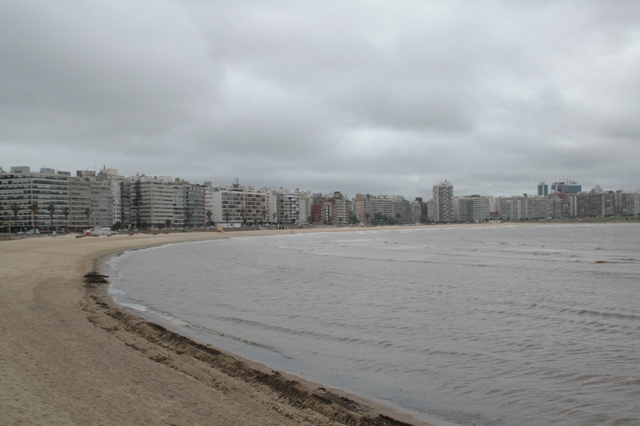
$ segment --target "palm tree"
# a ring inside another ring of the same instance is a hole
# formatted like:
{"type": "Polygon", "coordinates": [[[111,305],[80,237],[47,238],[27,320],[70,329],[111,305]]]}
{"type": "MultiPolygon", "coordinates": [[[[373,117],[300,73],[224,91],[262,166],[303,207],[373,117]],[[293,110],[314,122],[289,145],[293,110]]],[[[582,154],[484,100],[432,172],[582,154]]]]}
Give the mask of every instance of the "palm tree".
{"type": "Polygon", "coordinates": [[[65,216],[67,228],[67,233],[68,231],[69,224],[68,222],[68,218],[70,214],[70,210],[69,207],[64,207],[62,211],[63,215],[65,216]]]}
{"type": "Polygon", "coordinates": [[[17,233],[18,226],[17,225],[18,214],[21,209],[19,205],[15,202],[11,205],[11,208],[9,208],[13,211],[14,215],[14,222],[16,233],[17,233]]]}
{"type": "Polygon", "coordinates": [[[369,221],[370,213],[365,213],[365,215],[364,215],[366,219],[367,225],[369,225],[369,221]]]}
{"type": "Polygon", "coordinates": [[[211,210],[207,210],[206,215],[208,219],[208,226],[211,226],[212,211],[211,210]]]}
{"type": "Polygon", "coordinates": [[[88,227],[90,227],[90,217],[92,213],[91,209],[89,208],[85,208],[84,213],[86,215],[87,219],[88,227]]]}
{"type": "Polygon", "coordinates": [[[272,216],[273,216],[273,222],[276,222],[276,218],[277,214],[275,211],[272,216]]]}
{"type": "Polygon", "coordinates": [[[29,208],[32,212],[33,220],[33,224],[34,234],[37,224],[37,218],[36,216],[40,208],[37,202],[33,202],[29,207],[29,208]]]}
{"type": "Polygon", "coordinates": [[[286,227],[288,222],[289,215],[287,214],[285,214],[284,217],[284,227],[286,227]]]}
{"type": "Polygon", "coordinates": [[[227,211],[226,210],[224,214],[225,220],[227,223],[227,229],[229,226],[230,213],[227,211]]]}
{"type": "Polygon", "coordinates": [[[168,218],[165,222],[165,229],[169,229],[171,226],[172,221],[169,219],[168,218]]]}
{"type": "Polygon", "coordinates": [[[49,204],[47,208],[48,211],[50,215],[51,225],[51,229],[53,232],[53,216],[55,212],[56,209],[54,205],[53,204],[49,204]]]}
{"type": "Polygon", "coordinates": [[[186,211],[185,215],[187,223],[187,226],[188,228],[191,223],[191,221],[193,214],[193,212],[189,211],[186,211]]]}
{"type": "Polygon", "coordinates": [[[400,213],[396,213],[395,217],[396,216],[397,223],[400,224],[401,213],[400,215],[400,213]]]}
{"type": "Polygon", "coordinates": [[[246,220],[245,217],[246,211],[244,207],[243,207],[240,212],[240,213],[242,217],[242,222],[244,226],[246,224],[246,220]]]}

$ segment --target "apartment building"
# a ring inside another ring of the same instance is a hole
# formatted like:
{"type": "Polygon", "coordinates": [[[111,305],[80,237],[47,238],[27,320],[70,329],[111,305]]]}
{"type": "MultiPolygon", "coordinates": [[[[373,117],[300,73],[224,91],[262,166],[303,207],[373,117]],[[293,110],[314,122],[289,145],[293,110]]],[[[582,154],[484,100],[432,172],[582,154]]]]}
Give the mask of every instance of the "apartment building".
{"type": "Polygon", "coordinates": [[[277,209],[277,223],[290,224],[299,223],[300,217],[300,200],[298,194],[287,191],[280,191],[275,193],[277,209]]]}
{"type": "Polygon", "coordinates": [[[267,198],[266,193],[257,190],[252,186],[246,186],[236,183],[221,187],[208,181],[205,185],[205,209],[212,211],[212,221],[217,225],[235,227],[239,227],[245,224],[252,224],[262,221],[266,219],[267,209],[267,198]]]}
{"type": "Polygon", "coordinates": [[[308,224],[310,216],[312,211],[313,201],[310,191],[301,191],[296,188],[295,192],[298,196],[299,204],[299,224],[304,225],[308,224]]]}
{"type": "MultiPolygon", "coordinates": [[[[401,224],[416,223],[414,208],[411,203],[402,196],[398,195],[389,195],[383,194],[379,195],[363,194],[356,194],[353,203],[355,206],[354,211],[361,223],[372,224],[376,222],[376,218],[386,217],[394,220],[401,224]]],[[[421,212],[421,204],[417,220],[419,223],[421,212]]]]}
{"type": "Polygon", "coordinates": [[[66,227],[66,218],[63,212],[68,203],[68,181],[69,173],[47,168],[41,168],[39,172],[32,172],[29,166],[11,167],[9,172],[0,171],[0,227],[4,230],[10,230],[14,232],[31,229],[35,226],[43,230],[51,230],[62,229],[66,227]],[[39,209],[35,217],[30,207],[37,204],[39,209]],[[53,216],[47,209],[50,205],[54,206],[53,216]],[[15,215],[12,208],[14,204],[18,207],[15,215]]]}
{"type": "Polygon", "coordinates": [[[454,197],[454,216],[456,221],[464,223],[472,223],[483,222],[489,218],[490,210],[490,197],[475,195],[469,195],[471,196],[454,197]]]}
{"type": "Polygon", "coordinates": [[[183,194],[179,192],[177,196],[174,196],[174,180],[169,176],[148,176],[142,175],[136,177],[133,182],[132,199],[132,213],[134,226],[142,226],[163,228],[169,223],[173,226],[184,226],[184,203],[183,194]]]}
{"type": "Polygon", "coordinates": [[[496,207],[502,219],[507,221],[526,220],[534,220],[552,218],[561,218],[563,214],[563,202],[562,198],[554,197],[552,193],[550,197],[530,197],[526,195],[509,197],[501,197],[496,199],[496,207]]]}
{"type": "Polygon", "coordinates": [[[119,223],[123,226],[128,226],[130,222],[130,178],[119,175],[117,169],[104,167],[97,175],[97,181],[108,182],[104,185],[109,187],[111,192],[112,212],[111,224],[119,223]]]}
{"type": "Polygon", "coordinates": [[[183,185],[185,197],[185,219],[188,227],[201,227],[207,224],[209,220],[206,214],[205,203],[205,187],[201,185],[193,184],[184,181],[183,185]]]}
{"type": "Polygon", "coordinates": [[[337,191],[332,194],[323,194],[317,193],[312,195],[313,202],[311,215],[312,217],[313,223],[318,223],[338,225],[345,225],[349,223],[349,214],[351,210],[351,204],[348,198],[340,192],[337,191]]]}
{"type": "Polygon", "coordinates": [[[570,216],[581,218],[592,217],[600,217],[613,216],[615,209],[615,194],[611,191],[599,191],[598,188],[595,188],[588,193],[584,191],[570,197],[570,216]]]}
{"type": "Polygon", "coordinates": [[[455,220],[454,216],[453,195],[453,185],[446,180],[436,185],[433,186],[433,214],[434,212],[433,220],[438,223],[451,222],[455,220]]]}

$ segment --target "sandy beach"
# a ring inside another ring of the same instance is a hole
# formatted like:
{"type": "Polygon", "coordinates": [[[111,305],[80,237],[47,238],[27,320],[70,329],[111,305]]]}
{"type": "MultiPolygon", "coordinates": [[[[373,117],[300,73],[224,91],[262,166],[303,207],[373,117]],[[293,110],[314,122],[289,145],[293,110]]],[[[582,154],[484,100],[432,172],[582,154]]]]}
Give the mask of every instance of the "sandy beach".
{"type": "Polygon", "coordinates": [[[87,285],[83,276],[92,271],[100,271],[100,257],[130,249],[186,241],[292,232],[286,231],[213,232],[121,235],[77,238],[71,235],[0,242],[0,416],[4,425],[87,424],[114,425],[132,424],[159,425],[425,425],[408,416],[385,407],[309,383],[190,340],[120,309],[106,294],[103,285],[87,285]]]}

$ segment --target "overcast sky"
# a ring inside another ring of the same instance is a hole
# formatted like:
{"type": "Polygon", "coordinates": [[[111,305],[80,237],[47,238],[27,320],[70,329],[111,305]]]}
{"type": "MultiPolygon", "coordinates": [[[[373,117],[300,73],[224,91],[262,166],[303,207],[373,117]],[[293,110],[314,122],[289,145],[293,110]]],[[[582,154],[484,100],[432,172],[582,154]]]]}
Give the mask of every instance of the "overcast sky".
{"type": "Polygon", "coordinates": [[[237,179],[243,184],[326,192],[394,194],[431,199],[433,185],[445,179],[454,184],[454,194],[512,195],[535,193],[537,182],[575,179],[587,190],[599,183],[603,189],[640,189],[640,1],[341,1],[57,0],[0,2],[0,167],[25,165],[71,171],[112,167],[124,175],[169,175],[200,183],[209,180],[225,185],[237,179]]]}

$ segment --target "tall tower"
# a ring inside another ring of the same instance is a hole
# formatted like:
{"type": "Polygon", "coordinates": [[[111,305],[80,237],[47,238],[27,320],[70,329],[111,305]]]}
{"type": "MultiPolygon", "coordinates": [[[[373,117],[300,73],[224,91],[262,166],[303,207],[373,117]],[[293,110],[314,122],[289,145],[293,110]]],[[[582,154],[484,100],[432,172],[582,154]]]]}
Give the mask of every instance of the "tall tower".
{"type": "Polygon", "coordinates": [[[537,194],[539,196],[545,196],[545,197],[549,195],[549,188],[546,182],[541,181],[538,185],[537,194]]]}
{"type": "Polygon", "coordinates": [[[446,222],[451,222],[454,220],[453,197],[453,185],[446,180],[445,181],[433,186],[433,191],[434,211],[435,215],[434,220],[439,223],[446,222]]]}

